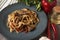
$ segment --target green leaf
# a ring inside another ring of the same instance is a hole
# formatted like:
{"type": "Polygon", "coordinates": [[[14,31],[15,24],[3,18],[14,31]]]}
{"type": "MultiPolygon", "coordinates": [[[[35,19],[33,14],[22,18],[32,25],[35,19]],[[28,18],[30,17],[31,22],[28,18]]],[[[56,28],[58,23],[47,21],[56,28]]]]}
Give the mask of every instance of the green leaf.
{"type": "Polygon", "coordinates": [[[34,6],[35,5],[36,6],[36,10],[39,10],[37,11],[41,10],[41,0],[18,0],[19,2],[23,2],[28,6],[34,6]]]}
{"type": "Polygon", "coordinates": [[[41,3],[40,1],[37,5],[36,3],[36,10],[39,10],[37,11],[41,10],[41,3]]]}
{"type": "Polygon", "coordinates": [[[26,5],[29,6],[30,6],[29,1],[30,0],[25,0],[26,5]]]}
{"type": "Polygon", "coordinates": [[[55,0],[48,0],[48,2],[53,2],[55,0]]]}

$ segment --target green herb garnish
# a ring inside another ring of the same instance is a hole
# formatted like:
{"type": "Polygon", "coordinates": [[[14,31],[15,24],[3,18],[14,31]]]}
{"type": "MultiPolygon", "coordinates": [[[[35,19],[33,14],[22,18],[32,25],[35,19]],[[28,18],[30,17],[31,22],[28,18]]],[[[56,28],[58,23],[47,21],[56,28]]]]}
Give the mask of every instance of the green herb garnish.
{"type": "Polygon", "coordinates": [[[36,6],[36,10],[39,11],[41,10],[41,1],[39,0],[18,0],[18,2],[23,2],[28,6],[36,5],[34,6],[36,6]]]}

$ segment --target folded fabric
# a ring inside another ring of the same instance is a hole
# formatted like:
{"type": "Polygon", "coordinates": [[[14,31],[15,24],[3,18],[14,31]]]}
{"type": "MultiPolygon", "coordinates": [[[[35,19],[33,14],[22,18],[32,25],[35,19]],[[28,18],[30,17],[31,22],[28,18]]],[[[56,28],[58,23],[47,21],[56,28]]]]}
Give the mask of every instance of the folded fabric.
{"type": "Polygon", "coordinates": [[[18,2],[18,0],[0,0],[0,11],[1,11],[6,7],[9,5],[13,4],[18,2]]]}

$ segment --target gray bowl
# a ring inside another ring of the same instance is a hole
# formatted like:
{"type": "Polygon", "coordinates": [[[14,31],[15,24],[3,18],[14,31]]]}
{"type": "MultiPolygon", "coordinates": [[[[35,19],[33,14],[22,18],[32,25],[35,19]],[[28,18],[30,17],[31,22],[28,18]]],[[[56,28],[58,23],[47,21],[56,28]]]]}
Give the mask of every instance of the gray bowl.
{"type": "Polygon", "coordinates": [[[0,33],[4,35],[8,40],[30,40],[37,37],[38,36],[42,33],[43,33],[47,26],[47,17],[45,13],[43,12],[45,11],[39,11],[41,12],[36,11],[36,10],[36,7],[35,6],[31,6],[31,7],[24,5],[26,4],[20,3],[16,3],[18,4],[14,4],[7,7],[3,10],[0,12],[2,16],[0,18],[0,33]],[[39,22],[37,25],[35,30],[27,33],[22,32],[17,34],[18,33],[14,32],[10,33],[8,27],[6,26],[8,14],[15,10],[19,9],[23,9],[21,8],[27,8],[31,10],[33,10],[37,12],[37,14],[39,18],[40,21],[39,22]]]}

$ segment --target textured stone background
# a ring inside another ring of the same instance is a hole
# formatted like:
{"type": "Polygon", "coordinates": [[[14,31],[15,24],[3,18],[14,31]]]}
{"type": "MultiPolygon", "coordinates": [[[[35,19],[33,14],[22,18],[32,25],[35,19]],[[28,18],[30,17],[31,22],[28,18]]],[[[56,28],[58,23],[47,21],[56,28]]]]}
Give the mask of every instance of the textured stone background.
{"type": "MultiPolygon", "coordinates": [[[[60,40],[60,25],[57,25],[58,33],[58,40],[60,40]]],[[[60,0],[57,0],[57,5],[60,5],[60,0]]]]}

